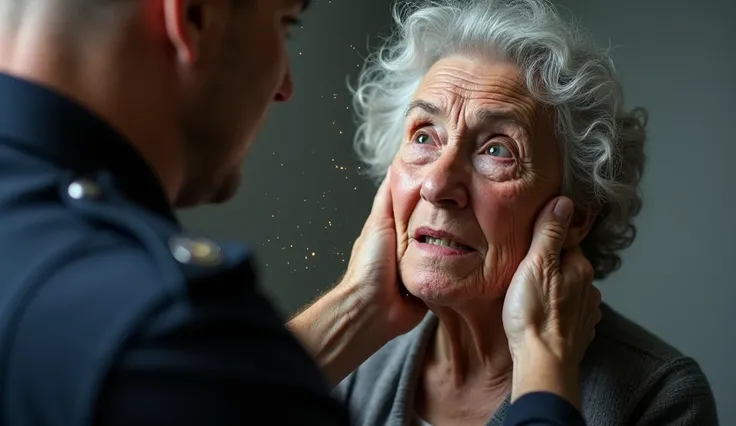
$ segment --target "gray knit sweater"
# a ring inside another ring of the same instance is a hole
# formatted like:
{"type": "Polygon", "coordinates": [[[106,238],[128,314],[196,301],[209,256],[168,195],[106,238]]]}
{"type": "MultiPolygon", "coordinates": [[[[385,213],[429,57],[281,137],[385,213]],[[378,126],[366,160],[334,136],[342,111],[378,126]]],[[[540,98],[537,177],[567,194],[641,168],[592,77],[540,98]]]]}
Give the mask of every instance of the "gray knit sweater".
{"type": "MultiPolygon", "coordinates": [[[[589,426],[675,426],[716,426],[718,422],[714,399],[707,380],[697,363],[603,304],[603,318],[596,331],[596,338],[587,351],[581,370],[584,415],[589,426]]],[[[420,325],[412,331],[389,342],[338,385],[334,391],[335,396],[349,406],[355,426],[410,426],[414,420],[413,402],[423,355],[428,341],[438,324],[437,318],[430,313],[420,325]]],[[[490,426],[502,426],[509,404],[509,397],[486,423],[490,426]]]]}

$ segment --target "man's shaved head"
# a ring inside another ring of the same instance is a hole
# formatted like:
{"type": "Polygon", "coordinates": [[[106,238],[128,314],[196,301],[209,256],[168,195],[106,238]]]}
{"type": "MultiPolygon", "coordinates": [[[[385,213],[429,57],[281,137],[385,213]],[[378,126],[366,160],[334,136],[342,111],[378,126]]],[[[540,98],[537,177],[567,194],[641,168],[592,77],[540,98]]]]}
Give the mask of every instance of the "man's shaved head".
{"type": "MultiPolygon", "coordinates": [[[[132,7],[136,6],[136,2],[147,1],[151,0],[0,0],[0,24],[5,32],[17,30],[24,19],[45,9],[49,12],[53,11],[59,24],[66,24],[77,32],[83,32],[87,33],[91,30],[98,30],[105,27],[109,20],[116,18],[116,12],[124,12],[132,7]]],[[[248,7],[261,0],[229,0],[232,9],[240,9],[248,7]]]]}
{"type": "Polygon", "coordinates": [[[264,120],[269,102],[288,100],[293,90],[286,51],[286,41],[290,26],[295,23],[306,4],[305,0],[0,0],[0,70],[47,85],[76,99],[102,116],[130,140],[157,172],[172,201],[180,206],[189,206],[205,202],[220,202],[230,198],[238,187],[240,168],[250,145],[264,120]]]}
{"type": "Polygon", "coordinates": [[[86,26],[77,27],[76,31],[96,28],[104,24],[99,19],[110,17],[109,13],[103,14],[99,12],[110,12],[109,7],[114,6],[118,7],[128,5],[139,0],[0,0],[0,18],[3,31],[16,31],[27,18],[38,15],[44,11],[55,14],[57,23],[62,25],[67,24],[74,26],[83,22],[86,26]]]}

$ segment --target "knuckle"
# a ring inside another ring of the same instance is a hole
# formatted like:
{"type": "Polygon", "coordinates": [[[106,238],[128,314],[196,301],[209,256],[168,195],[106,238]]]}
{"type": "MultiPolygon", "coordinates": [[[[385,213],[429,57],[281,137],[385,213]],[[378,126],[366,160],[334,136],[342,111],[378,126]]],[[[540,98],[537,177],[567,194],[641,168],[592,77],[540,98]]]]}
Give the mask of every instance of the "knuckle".
{"type": "Polygon", "coordinates": [[[549,279],[555,275],[557,271],[558,267],[555,255],[551,253],[543,253],[543,254],[532,257],[530,263],[535,271],[538,271],[538,274],[547,279],[549,279]]]}
{"type": "Polygon", "coordinates": [[[565,253],[561,263],[562,263],[562,271],[564,275],[573,274],[578,274],[579,265],[581,262],[581,258],[579,254],[574,249],[565,253]]]}
{"type": "Polygon", "coordinates": [[[551,221],[546,223],[541,227],[540,232],[544,237],[554,240],[564,240],[566,233],[566,227],[559,222],[551,221]]]}
{"type": "Polygon", "coordinates": [[[553,279],[555,277],[559,277],[557,274],[557,268],[555,264],[553,263],[548,262],[544,262],[541,270],[542,274],[542,276],[549,280],[553,279]]]}
{"type": "Polygon", "coordinates": [[[586,258],[581,255],[577,264],[577,268],[580,278],[587,282],[592,282],[593,280],[595,271],[592,265],[586,258]]]}
{"type": "Polygon", "coordinates": [[[525,260],[520,266],[523,265],[530,267],[535,270],[540,271],[544,270],[544,264],[545,264],[543,256],[533,255],[529,255],[525,260]]]}
{"type": "Polygon", "coordinates": [[[544,252],[532,256],[532,261],[535,267],[546,274],[550,272],[558,267],[557,255],[553,252],[547,251],[542,251],[544,252]]]}
{"type": "Polygon", "coordinates": [[[595,306],[599,306],[601,304],[602,300],[602,295],[600,291],[597,287],[593,286],[592,298],[595,305],[595,306]]]}

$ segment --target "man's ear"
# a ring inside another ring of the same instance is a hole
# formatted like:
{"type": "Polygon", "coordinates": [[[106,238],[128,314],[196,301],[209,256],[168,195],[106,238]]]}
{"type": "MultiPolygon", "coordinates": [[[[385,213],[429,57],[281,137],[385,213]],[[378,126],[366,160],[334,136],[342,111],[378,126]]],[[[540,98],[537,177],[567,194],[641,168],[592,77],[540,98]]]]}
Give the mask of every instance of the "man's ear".
{"type": "Polygon", "coordinates": [[[597,217],[597,212],[588,212],[576,209],[575,210],[570,225],[567,232],[567,236],[563,246],[565,250],[573,248],[579,245],[588,235],[597,217]]]}
{"type": "Polygon", "coordinates": [[[205,2],[201,0],[162,0],[163,4],[163,12],[166,34],[176,53],[179,61],[185,63],[191,63],[196,62],[199,58],[199,48],[202,36],[205,2]]]}

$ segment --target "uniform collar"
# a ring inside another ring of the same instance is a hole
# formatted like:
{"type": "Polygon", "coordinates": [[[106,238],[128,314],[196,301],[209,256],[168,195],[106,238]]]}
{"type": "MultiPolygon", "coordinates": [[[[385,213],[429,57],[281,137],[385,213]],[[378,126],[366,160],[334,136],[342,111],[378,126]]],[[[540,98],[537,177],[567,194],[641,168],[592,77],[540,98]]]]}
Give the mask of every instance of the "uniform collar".
{"type": "Polygon", "coordinates": [[[82,106],[47,88],[0,72],[0,135],[5,143],[13,144],[61,168],[81,175],[105,172],[111,173],[126,196],[143,207],[176,222],[176,217],[159,180],[147,163],[125,138],[104,121],[82,106]]]}

